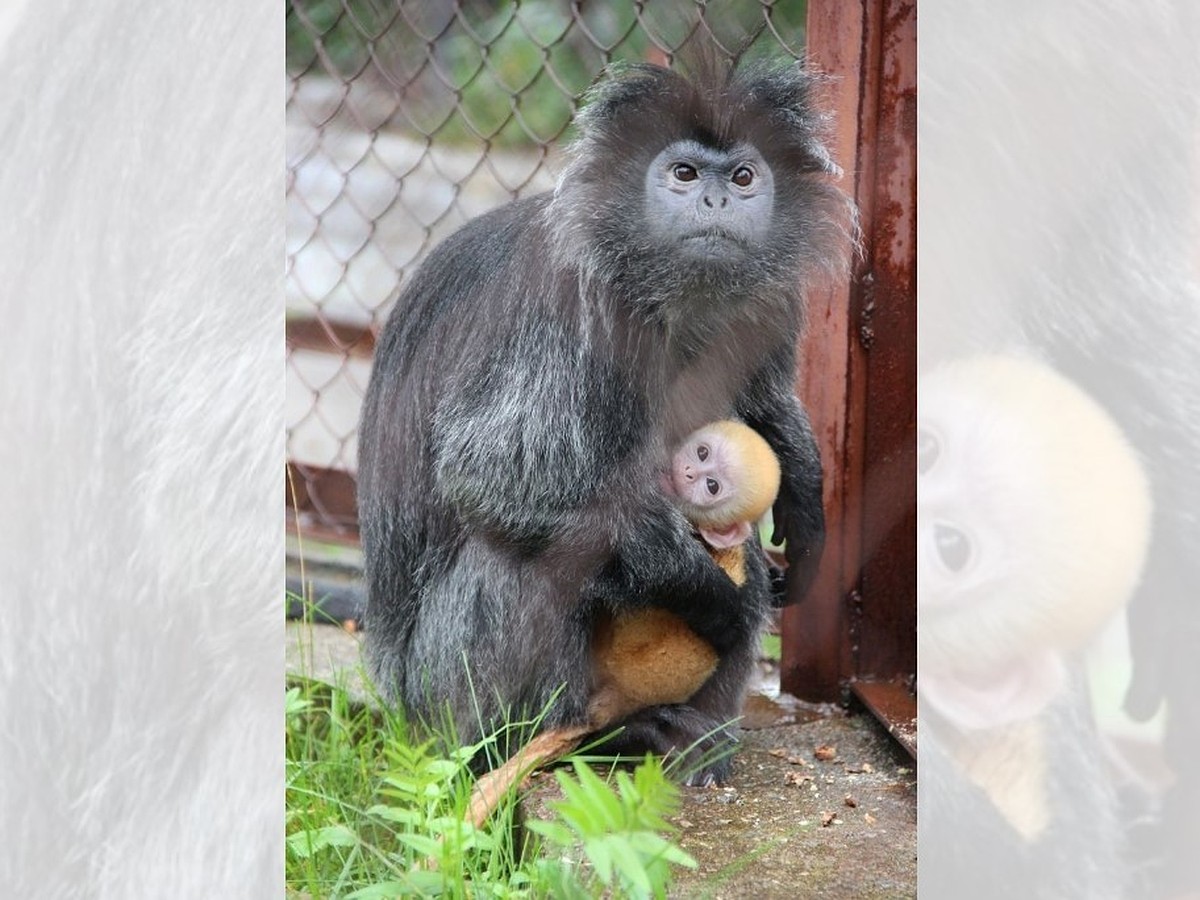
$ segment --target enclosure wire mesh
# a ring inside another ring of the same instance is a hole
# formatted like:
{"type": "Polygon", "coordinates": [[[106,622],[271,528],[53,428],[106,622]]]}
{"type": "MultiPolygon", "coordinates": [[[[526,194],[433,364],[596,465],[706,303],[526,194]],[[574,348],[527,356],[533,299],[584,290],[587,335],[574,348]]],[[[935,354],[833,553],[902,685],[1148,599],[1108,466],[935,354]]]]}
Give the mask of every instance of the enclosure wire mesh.
{"type": "Polygon", "coordinates": [[[710,44],[729,57],[798,58],[804,45],[805,0],[706,3],[683,0],[604,2],[537,0],[508,4],[473,0],[384,3],[380,0],[289,0],[286,13],[287,51],[286,153],[287,455],[292,477],[289,486],[290,523],[313,535],[353,540],[358,535],[353,500],[357,421],[375,340],[401,287],[433,246],[468,220],[507,201],[552,188],[560,148],[583,94],[612,62],[648,61],[668,65],[693,41],[710,44]]]}

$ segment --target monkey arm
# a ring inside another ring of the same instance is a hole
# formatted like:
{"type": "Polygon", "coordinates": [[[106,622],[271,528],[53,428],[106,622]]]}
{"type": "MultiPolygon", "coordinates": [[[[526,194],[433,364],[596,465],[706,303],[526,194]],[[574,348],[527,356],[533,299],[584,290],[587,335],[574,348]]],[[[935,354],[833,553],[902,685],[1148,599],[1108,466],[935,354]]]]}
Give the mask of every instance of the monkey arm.
{"type": "Polygon", "coordinates": [[[465,521],[492,540],[554,567],[562,584],[592,582],[584,593],[614,613],[646,605],[674,610],[718,649],[743,620],[738,591],[692,535],[692,527],[659,488],[643,451],[649,426],[643,398],[608,357],[589,354],[564,324],[548,317],[503,338],[500,351],[479,361],[435,413],[432,432],[435,492],[465,521]]]}
{"type": "Polygon", "coordinates": [[[714,561],[702,542],[694,538],[680,514],[668,504],[664,497],[660,508],[653,507],[639,520],[637,528],[621,536],[615,550],[584,586],[584,597],[599,608],[614,612],[647,607],[657,607],[675,613],[698,635],[721,653],[744,637],[747,624],[741,591],[714,561]]]}
{"type": "Polygon", "coordinates": [[[807,416],[795,396],[792,385],[793,353],[780,351],[756,375],[749,386],[738,399],[737,410],[745,422],[766,440],[780,461],[781,481],[778,496],[773,508],[774,542],[786,541],[785,553],[788,563],[789,599],[793,602],[803,596],[815,578],[825,540],[821,461],[815,438],[807,416]]]}

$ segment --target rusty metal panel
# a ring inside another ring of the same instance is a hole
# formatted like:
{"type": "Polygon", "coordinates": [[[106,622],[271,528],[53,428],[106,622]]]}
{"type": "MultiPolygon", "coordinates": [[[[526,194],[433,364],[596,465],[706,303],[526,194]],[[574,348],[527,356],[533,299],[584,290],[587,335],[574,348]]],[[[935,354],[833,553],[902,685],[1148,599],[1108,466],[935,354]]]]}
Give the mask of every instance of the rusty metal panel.
{"type": "Polygon", "coordinates": [[[850,682],[851,693],[878,719],[883,723],[888,732],[915,761],[917,750],[917,716],[916,699],[907,680],[893,681],[873,681],[862,680],[850,682]]]}
{"type": "MultiPolygon", "coordinates": [[[[809,292],[809,331],[800,348],[796,389],[809,413],[825,467],[824,501],[827,519],[827,540],[816,580],[806,599],[785,609],[782,618],[781,688],[808,700],[839,700],[842,676],[850,661],[842,657],[848,645],[841,599],[849,592],[842,562],[849,557],[851,563],[850,584],[857,569],[858,548],[855,530],[847,527],[846,515],[854,509],[845,494],[854,487],[847,475],[847,379],[851,362],[850,283],[844,283],[809,292]]],[[[839,125],[831,150],[845,170],[843,188],[858,194],[855,187],[858,151],[859,100],[857,83],[865,64],[862,58],[866,8],[863,4],[813,0],[808,7],[808,52],[810,62],[819,70],[840,76],[829,84],[827,99],[839,125]]]]}
{"type": "Polygon", "coordinates": [[[850,677],[915,674],[915,192],[915,4],[909,0],[864,0],[858,3],[811,0],[808,13],[808,53],[814,67],[833,76],[829,97],[838,122],[834,148],[860,212],[863,243],[849,282],[810,295],[810,330],[802,345],[797,388],[813,420],[826,469],[827,546],[815,586],[806,599],[786,611],[783,618],[782,688],[807,700],[842,700],[850,677]]]}
{"type": "Polygon", "coordinates": [[[890,678],[916,672],[916,26],[915,1],[885,3],[881,34],[872,213],[865,249],[867,269],[855,312],[866,363],[864,458],[868,461],[864,485],[862,603],[857,629],[858,657],[853,675],[890,678]]]}

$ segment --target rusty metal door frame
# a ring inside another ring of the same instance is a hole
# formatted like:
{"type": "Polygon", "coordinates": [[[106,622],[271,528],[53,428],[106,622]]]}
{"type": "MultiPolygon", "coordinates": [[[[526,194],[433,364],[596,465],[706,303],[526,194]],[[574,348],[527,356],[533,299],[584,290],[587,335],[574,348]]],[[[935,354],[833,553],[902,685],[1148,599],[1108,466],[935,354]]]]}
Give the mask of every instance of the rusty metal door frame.
{"type": "Polygon", "coordinates": [[[892,727],[916,710],[910,689],[916,670],[915,473],[916,355],[916,0],[809,0],[808,53],[811,64],[833,77],[828,91],[838,119],[835,151],[860,212],[863,243],[849,282],[810,296],[810,332],[803,343],[796,386],[812,417],[825,462],[828,539],[817,581],[806,600],[785,610],[783,622],[782,689],[808,700],[837,701],[850,690],[874,708],[888,707],[892,727]]]}

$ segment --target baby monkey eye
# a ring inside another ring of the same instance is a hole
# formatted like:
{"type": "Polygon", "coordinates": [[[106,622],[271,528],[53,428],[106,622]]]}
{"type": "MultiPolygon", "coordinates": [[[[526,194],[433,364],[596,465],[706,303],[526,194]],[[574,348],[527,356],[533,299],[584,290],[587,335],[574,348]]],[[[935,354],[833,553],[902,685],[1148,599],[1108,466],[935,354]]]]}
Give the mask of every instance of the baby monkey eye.
{"type": "Polygon", "coordinates": [[[732,176],[732,180],[735,185],[745,188],[749,186],[754,181],[754,174],[752,170],[744,166],[737,169],[732,176]]]}
{"type": "Polygon", "coordinates": [[[715,496],[720,492],[720,484],[713,478],[706,478],[706,486],[710,495],[715,496]]]}
{"type": "Polygon", "coordinates": [[[939,523],[935,525],[934,533],[935,537],[935,548],[943,564],[951,571],[957,573],[962,571],[970,560],[972,553],[972,547],[969,537],[959,529],[951,525],[944,525],[939,523]]]}
{"type": "Polygon", "coordinates": [[[682,163],[678,163],[673,168],[672,173],[676,180],[683,182],[687,182],[694,181],[698,176],[697,170],[693,166],[682,163]]]}
{"type": "Polygon", "coordinates": [[[697,446],[697,455],[700,461],[706,461],[709,455],[709,447],[703,443],[697,446]]]}
{"type": "Polygon", "coordinates": [[[923,475],[928,473],[936,463],[940,454],[940,445],[936,436],[925,429],[918,429],[918,473],[923,475]]]}

